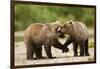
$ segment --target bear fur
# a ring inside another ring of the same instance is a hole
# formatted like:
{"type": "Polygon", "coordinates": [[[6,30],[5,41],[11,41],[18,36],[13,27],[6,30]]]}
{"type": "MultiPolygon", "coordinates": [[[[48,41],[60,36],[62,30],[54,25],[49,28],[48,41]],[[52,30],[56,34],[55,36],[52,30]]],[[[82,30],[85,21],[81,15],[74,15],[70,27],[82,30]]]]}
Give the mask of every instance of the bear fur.
{"type": "Polygon", "coordinates": [[[62,27],[60,23],[56,22],[53,23],[43,24],[38,23],[32,24],[25,30],[24,38],[24,42],[26,47],[27,59],[35,59],[33,57],[35,53],[36,57],[36,58],[40,59],[38,58],[43,58],[42,53],[42,45],[44,45],[44,47],[46,54],[48,58],[53,58],[52,55],[51,51],[51,47],[52,45],[57,48],[62,50],[69,51],[66,49],[68,48],[63,45],[58,41],[58,37],[64,38],[64,35],[61,31],[62,28],[60,27],[62,27]]]}
{"type": "Polygon", "coordinates": [[[62,31],[66,34],[69,34],[70,36],[66,41],[64,45],[67,46],[71,43],[73,43],[74,56],[78,56],[77,49],[79,44],[80,52],[80,56],[89,56],[88,47],[88,30],[85,24],[81,22],[75,21],[66,21],[64,24],[62,31]]]}

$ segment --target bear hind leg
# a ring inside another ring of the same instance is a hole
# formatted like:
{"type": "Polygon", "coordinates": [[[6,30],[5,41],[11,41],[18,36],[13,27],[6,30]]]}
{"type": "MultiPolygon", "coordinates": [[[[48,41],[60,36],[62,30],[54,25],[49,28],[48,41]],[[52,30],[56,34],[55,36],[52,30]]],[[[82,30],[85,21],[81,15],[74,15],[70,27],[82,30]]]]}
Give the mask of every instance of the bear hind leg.
{"type": "Polygon", "coordinates": [[[84,56],[85,50],[85,42],[81,42],[80,45],[80,56],[84,56]]]}
{"type": "Polygon", "coordinates": [[[73,42],[73,44],[74,56],[78,56],[77,50],[78,48],[78,43],[77,42],[73,42]]]}
{"type": "Polygon", "coordinates": [[[33,56],[35,49],[32,45],[28,45],[30,46],[27,46],[26,53],[27,51],[27,60],[29,60],[33,59],[33,56]]]}
{"type": "Polygon", "coordinates": [[[85,42],[85,54],[86,56],[90,56],[89,52],[88,51],[88,38],[85,42]]]}

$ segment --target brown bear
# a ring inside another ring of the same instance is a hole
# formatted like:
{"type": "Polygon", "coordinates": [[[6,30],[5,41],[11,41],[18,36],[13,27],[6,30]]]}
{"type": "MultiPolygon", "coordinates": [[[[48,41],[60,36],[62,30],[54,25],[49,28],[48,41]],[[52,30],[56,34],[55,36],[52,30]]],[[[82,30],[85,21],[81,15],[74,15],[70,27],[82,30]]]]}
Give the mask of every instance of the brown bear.
{"type": "Polygon", "coordinates": [[[62,32],[66,33],[64,34],[69,34],[70,36],[66,41],[64,45],[67,46],[71,43],[73,43],[74,56],[78,56],[77,49],[79,44],[80,48],[80,56],[89,56],[88,47],[88,31],[86,25],[84,23],[76,21],[71,21],[73,20],[69,21],[66,21],[64,24],[63,29],[62,27],[62,32]]]}
{"type": "Polygon", "coordinates": [[[58,21],[53,23],[42,24],[38,23],[32,24],[25,30],[24,38],[24,42],[26,47],[27,57],[27,59],[35,59],[33,57],[35,53],[36,57],[36,58],[40,59],[38,58],[44,58],[42,55],[42,45],[44,45],[44,47],[46,54],[48,58],[53,58],[51,52],[51,47],[52,45],[57,48],[63,50],[67,52],[68,50],[68,48],[63,45],[58,41],[58,37],[64,38],[64,34],[61,32],[62,26],[58,21]]]}

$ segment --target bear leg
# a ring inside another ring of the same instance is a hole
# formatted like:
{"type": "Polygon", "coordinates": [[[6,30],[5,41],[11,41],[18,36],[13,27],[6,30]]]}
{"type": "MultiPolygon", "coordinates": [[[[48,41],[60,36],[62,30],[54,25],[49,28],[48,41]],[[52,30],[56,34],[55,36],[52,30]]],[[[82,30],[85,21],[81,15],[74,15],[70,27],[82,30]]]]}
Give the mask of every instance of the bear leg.
{"type": "Polygon", "coordinates": [[[81,42],[80,45],[80,56],[84,56],[85,48],[85,42],[81,42]]]}
{"type": "Polygon", "coordinates": [[[46,54],[49,59],[55,58],[57,57],[52,57],[51,48],[51,46],[44,45],[44,47],[46,54]]]}
{"type": "Polygon", "coordinates": [[[53,47],[57,48],[61,50],[63,51],[61,52],[68,52],[69,50],[66,46],[62,45],[58,40],[59,39],[55,39],[53,42],[53,47]]]}
{"type": "Polygon", "coordinates": [[[78,43],[77,42],[73,42],[73,46],[74,56],[78,56],[77,50],[78,48],[78,43]]]}
{"type": "Polygon", "coordinates": [[[31,46],[33,45],[29,45],[29,47],[28,45],[26,49],[27,55],[27,60],[29,60],[33,59],[33,54],[35,49],[31,46]]]}
{"type": "Polygon", "coordinates": [[[38,47],[40,48],[36,48],[35,54],[37,59],[42,59],[47,57],[43,57],[42,54],[42,46],[38,47]]]}
{"type": "Polygon", "coordinates": [[[90,56],[89,52],[88,51],[88,38],[85,42],[85,54],[86,56],[90,56]]]}

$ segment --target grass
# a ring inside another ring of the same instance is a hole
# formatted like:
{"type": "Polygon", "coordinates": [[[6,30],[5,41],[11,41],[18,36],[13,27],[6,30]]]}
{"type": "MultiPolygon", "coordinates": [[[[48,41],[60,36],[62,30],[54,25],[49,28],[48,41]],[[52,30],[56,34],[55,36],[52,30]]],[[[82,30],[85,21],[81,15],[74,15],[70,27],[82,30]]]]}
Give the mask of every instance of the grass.
{"type": "Polygon", "coordinates": [[[20,36],[16,36],[15,38],[15,42],[23,41],[24,39],[24,38],[20,36]]]}
{"type": "Polygon", "coordinates": [[[89,44],[89,48],[95,47],[94,46],[94,42],[90,42],[89,44]]]}

